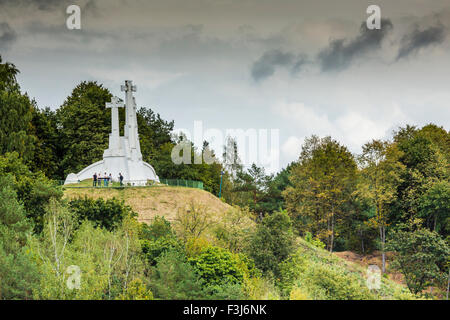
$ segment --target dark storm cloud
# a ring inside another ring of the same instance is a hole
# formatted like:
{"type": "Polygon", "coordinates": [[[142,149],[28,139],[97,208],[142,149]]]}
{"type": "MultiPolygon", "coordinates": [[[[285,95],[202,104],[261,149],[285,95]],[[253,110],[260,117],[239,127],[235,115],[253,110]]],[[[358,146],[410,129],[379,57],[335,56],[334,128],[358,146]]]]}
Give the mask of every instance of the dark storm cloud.
{"type": "Polygon", "coordinates": [[[362,56],[371,50],[380,49],[382,41],[385,37],[393,28],[392,22],[388,19],[381,19],[381,29],[376,29],[372,30],[368,29],[365,22],[362,23],[360,29],[360,33],[354,40],[340,39],[331,41],[328,47],[322,50],[318,55],[318,61],[321,67],[322,71],[333,71],[345,69],[347,67],[356,59],[362,56]]]}
{"type": "Polygon", "coordinates": [[[70,2],[71,1],[65,0],[0,0],[0,6],[34,6],[43,11],[51,10],[58,6],[61,6],[61,4],[66,4],[70,2]]]}
{"type": "Polygon", "coordinates": [[[0,0],[0,8],[5,7],[15,8],[20,7],[32,7],[42,11],[52,11],[57,10],[66,12],[65,11],[69,5],[74,4],[79,5],[83,9],[88,9],[93,11],[97,9],[93,0],[78,1],[68,0],[0,0]]]}
{"type": "Polygon", "coordinates": [[[438,25],[423,30],[419,30],[417,26],[408,34],[402,39],[401,44],[397,58],[397,60],[401,59],[416,53],[421,49],[434,45],[438,45],[444,41],[446,37],[446,28],[442,25],[438,25]]]}
{"type": "Polygon", "coordinates": [[[17,38],[17,35],[15,31],[10,27],[8,23],[4,22],[0,24],[0,49],[5,49],[9,47],[17,38]]]}
{"type": "Polygon", "coordinates": [[[307,61],[305,56],[301,55],[297,56],[293,54],[288,52],[284,52],[280,50],[272,50],[264,53],[258,60],[254,62],[251,68],[251,74],[254,80],[257,81],[263,80],[273,75],[277,67],[283,67],[289,69],[292,74],[299,72],[303,66],[307,61]]]}

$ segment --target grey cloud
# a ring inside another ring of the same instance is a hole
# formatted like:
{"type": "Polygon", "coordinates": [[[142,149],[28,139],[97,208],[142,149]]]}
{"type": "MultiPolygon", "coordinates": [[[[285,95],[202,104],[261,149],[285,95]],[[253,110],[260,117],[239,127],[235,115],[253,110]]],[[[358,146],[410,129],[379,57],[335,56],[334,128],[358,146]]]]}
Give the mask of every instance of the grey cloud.
{"type": "Polygon", "coordinates": [[[95,10],[96,6],[93,0],[87,0],[77,1],[75,4],[73,0],[0,0],[0,7],[12,7],[10,8],[19,7],[33,7],[39,10],[44,11],[51,11],[56,10],[65,11],[68,5],[74,4],[79,5],[81,8],[86,9],[95,10]]]}
{"type": "Polygon", "coordinates": [[[51,10],[57,7],[58,5],[70,3],[69,2],[68,0],[13,0],[0,0],[0,6],[34,6],[40,10],[47,11],[47,10],[51,10]]]}
{"type": "Polygon", "coordinates": [[[263,80],[273,75],[277,67],[284,67],[290,70],[291,73],[294,74],[300,71],[303,66],[308,61],[304,55],[299,55],[297,56],[289,52],[284,52],[280,50],[271,50],[264,53],[258,60],[254,62],[251,68],[251,74],[254,80],[257,81],[263,80]]]}
{"type": "Polygon", "coordinates": [[[17,35],[15,31],[10,27],[8,23],[4,22],[3,22],[1,23],[0,24],[0,49],[5,49],[9,47],[17,38],[17,35]]]}
{"type": "Polygon", "coordinates": [[[421,49],[424,48],[442,43],[446,37],[446,28],[442,25],[436,25],[423,30],[419,30],[417,26],[410,33],[403,37],[399,51],[397,56],[397,60],[401,59],[416,53],[421,49]]]}
{"type": "Polygon", "coordinates": [[[350,65],[354,60],[362,56],[371,50],[380,48],[382,41],[385,37],[393,28],[392,22],[388,19],[381,19],[381,29],[369,30],[366,25],[366,21],[362,23],[360,29],[360,33],[354,40],[340,39],[331,41],[328,47],[319,52],[318,58],[322,71],[335,71],[344,69],[350,65]]]}

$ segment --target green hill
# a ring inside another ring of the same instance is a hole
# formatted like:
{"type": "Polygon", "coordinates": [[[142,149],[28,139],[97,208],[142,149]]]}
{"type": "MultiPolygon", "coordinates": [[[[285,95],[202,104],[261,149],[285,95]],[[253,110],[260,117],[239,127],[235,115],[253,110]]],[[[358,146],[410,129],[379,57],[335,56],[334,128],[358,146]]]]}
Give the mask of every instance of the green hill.
{"type": "MultiPolygon", "coordinates": [[[[362,264],[352,260],[342,253],[332,253],[317,247],[298,236],[296,243],[296,253],[289,260],[285,262],[283,267],[291,279],[282,279],[286,284],[285,293],[292,299],[411,299],[415,297],[409,293],[404,285],[387,278],[383,278],[381,288],[376,291],[369,291],[366,286],[367,270],[367,264],[362,264]]],[[[233,208],[208,192],[199,189],[180,187],[154,186],[152,187],[102,188],[64,188],[65,198],[70,199],[82,197],[110,199],[114,197],[123,201],[138,213],[138,220],[142,222],[150,222],[156,215],[163,216],[168,220],[174,222],[178,210],[186,210],[192,202],[198,205],[204,206],[211,217],[211,227],[217,222],[223,221],[226,214],[233,208]]],[[[208,239],[213,239],[212,233],[208,232],[208,239]]]]}
{"type": "Polygon", "coordinates": [[[148,222],[157,215],[163,216],[169,221],[173,221],[179,209],[184,209],[193,202],[207,208],[213,220],[226,212],[233,207],[223,202],[217,197],[206,191],[193,188],[162,186],[155,186],[153,187],[141,187],[113,188],[65,188],[64,196],[69,199],[86,196],[93,199],[102,198],[106,200],[114,197],[123,201],[139,214],[138,219],[141,222],[148,222]]]}
{"type": "Polygon", "coordinates": [[[299,237],[297,240],[297,252],[284,264],[285,272],[293,278],[285,280],[289,284],[287,290],[290,294],[290,299],[294,299],[303,300],[307,299],[322,300],[408,300],[417,298],[409,292],[405,285],[396,282],[386,277],[381,277],[380,285],[377,289],[369,290],[366,283],[368,275],[366,266],[339,257],[339,253],[330,253],[323,249],[319,248],[299,237]]]}

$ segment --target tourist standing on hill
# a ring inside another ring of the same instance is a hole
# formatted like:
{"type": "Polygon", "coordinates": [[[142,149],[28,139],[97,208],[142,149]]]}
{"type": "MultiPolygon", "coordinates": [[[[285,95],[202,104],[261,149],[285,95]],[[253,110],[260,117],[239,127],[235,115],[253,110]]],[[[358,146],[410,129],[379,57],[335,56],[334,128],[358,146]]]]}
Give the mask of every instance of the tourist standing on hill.
{"type": "Polygon", "coordinates": [[[111,183],[112,186],[112,174],[110,173],[108,178],[108,182],[111,183]]]}
{"type": "Polygon", "coordinates": [[[97,175],[98,174],[94,173],[93,178],[93,186],[96,187],[97,183],[97,175]]]}
{"type": "Polygon", "coordinates": [[[119,173],[119,176],[120,186],[123,186],[123,177],[121,173],[119,173]]]}
{"type": "Polygon", "coordinates": [[[108,185],[108,177],[106,171],[104,174],[104,186],[107,187],[108,185]]]}

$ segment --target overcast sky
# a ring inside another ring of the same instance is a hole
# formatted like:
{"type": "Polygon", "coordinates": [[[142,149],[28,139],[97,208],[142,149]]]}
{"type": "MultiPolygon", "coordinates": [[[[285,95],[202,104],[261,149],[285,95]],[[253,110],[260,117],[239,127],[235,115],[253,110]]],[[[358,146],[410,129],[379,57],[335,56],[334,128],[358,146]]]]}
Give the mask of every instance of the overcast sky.
{"type": "Polygon", "coordinates": [[[432,122],[450,130],[450,0],[397,0],[379,1],[343,0],[338,1],[302,0],[97,0],[93,1],[37,0],[0,0],[0,53],[3,59],[14,63],[21,71],[19,81],[23,90],[36,99],[40,107],[58,108],[77,84],[84,80],[96,80],[121,98],[120,83],[129,78],[138,86],[136,97],[138,106],[150,107],[168,120],[175,120],[176,127],[192,129],[195,120],[202,120],[204,128],[280,129],[280,168],[298,157],[303,139],[313,134],[321,136],[329,135],[348,146],[352,152],[359,153],[361,145],[373,138],[390,138],[393,129],[406,123],[420,126],[432,122]],[[360,26],[369,17],[365,10],[371,3],[381,6],[382,30],[370,31],[360,26]],[[71,3],[81,6],[81,30],[67,30],[65,9],[71,3]]]}

